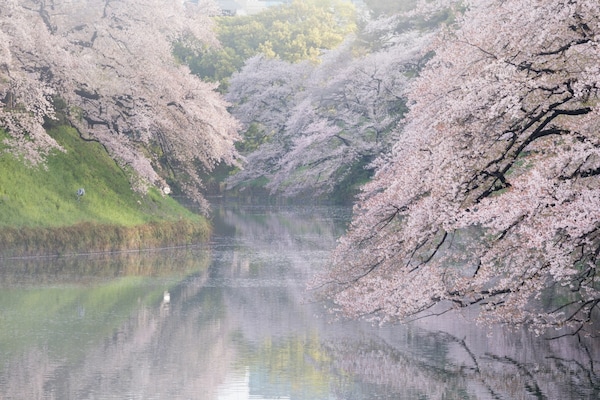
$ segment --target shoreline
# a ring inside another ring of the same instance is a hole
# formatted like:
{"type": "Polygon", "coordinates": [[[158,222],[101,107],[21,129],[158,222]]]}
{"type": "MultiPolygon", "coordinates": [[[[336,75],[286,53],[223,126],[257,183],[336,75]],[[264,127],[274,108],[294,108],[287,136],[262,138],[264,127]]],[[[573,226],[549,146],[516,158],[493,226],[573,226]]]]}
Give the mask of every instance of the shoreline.
{"type": "Polygon", "coordinates": [[[125,226],[87,222],[61,227],[0,227],[0,260],[30,257],[50,257],[89,253],[103,253],[133,251],[164,247],[185,246],[203,243],[207,242],[211,232],[210,223],[204,219],[196,221],[182,219],[178,221],[157,221],[131,226],[125,226]]]}

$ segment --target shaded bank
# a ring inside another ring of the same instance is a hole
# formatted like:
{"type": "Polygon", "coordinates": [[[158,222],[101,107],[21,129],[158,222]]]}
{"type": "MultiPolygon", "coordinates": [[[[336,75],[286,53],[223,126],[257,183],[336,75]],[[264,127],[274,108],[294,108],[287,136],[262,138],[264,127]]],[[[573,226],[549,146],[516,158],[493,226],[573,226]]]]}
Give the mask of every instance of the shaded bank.
{"type": "Polygon", "coordinates": [[[0,230],[0,258],[5,257],[60,255],[75,253],[106,252],[133,250],[179,245],[186,245],[206,242],[210,234],[210,226],[207,220],[202,219],[195,221],[186,220],[174,221],[152,222],[146,224],[131,226],[121,226],[84,222],[72,226],[60,227],[32,228],[4,228],[0,230]]]}

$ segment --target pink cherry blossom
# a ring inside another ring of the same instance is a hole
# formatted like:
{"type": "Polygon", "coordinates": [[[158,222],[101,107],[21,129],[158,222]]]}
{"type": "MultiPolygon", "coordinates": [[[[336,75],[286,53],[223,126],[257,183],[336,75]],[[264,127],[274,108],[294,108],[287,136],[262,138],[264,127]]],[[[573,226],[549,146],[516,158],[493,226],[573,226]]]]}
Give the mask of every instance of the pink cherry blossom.
{"type": "Polygon", "coordinates": [[[378,169],[374,180],[365,186],[349,231],[340,241],[331,266],[314,283],[348,315],[370,317],[382,321],[405,320],[457,308],[478,306],[482,321],[499,321],[516,325],[529,324],[539,332],[551,327],[579,332],[593,329],[589,323],[599,318],[600,288],[596,275],[600,245],[600,143],[599,128],[600,2],[589,0],[551,2],[539,0],[473,0],[454,25],[443,31],[433,48],[436,54],[408,91],[410,111],[405,126],[400,129],[392,153],[377,160],[378,169]]]}
{"type": "Polygon", "coordinates": [[[179,40],[189,45],[216,44],[209,16],[217,11],[212,2],[202,1],[194,4],[177,0],[133,0],[129,1],[75,0],[48,2],[41,0],[1,0],[0,10],[0,99],[0,125],[12,136],[8,143],[14,153],[22,155],[32,163],[40,163],[51,149],[59,147],[45,132],[42,126],[44,119],[54,117],[53,100],[58,97],[68,105],[62,111],[85,139],[99,141],[123,168],[133,171],[132,185],[142,190],[149,185],[165,186],[165,178],[169,177],[189,182],[181,187],[191,196],[202,202],[198,189],[202,185],[198,169],[209,171],[219,162],[235,163],[237,156],[232,144],[237,138],[237,123],[227,112],[227,104],[215,91],[214,85],[203,82],[191,74],[187,68],[176,63],[172,54],[173,42],[179,40]]]}

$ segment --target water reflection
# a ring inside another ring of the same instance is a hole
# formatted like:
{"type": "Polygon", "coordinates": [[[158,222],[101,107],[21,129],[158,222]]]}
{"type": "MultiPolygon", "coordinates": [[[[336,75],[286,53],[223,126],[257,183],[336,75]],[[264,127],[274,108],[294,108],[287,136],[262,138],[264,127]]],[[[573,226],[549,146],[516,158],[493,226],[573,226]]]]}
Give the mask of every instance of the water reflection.
{"type": "Polygon", "coordinates": [[[491,333],[472,324],[469,315],[422,321],[414,325],[374,327],[364,323],[334,320],[320,305],[306,302],[305,281],[323,265],[348,219],[348,209],[329,207],[220,207],[215,209],[215,236],[210,246],[108,256],[100,255],[52,260],[3,261],[0,267],[0,398],[5,399],[377,399],[594,399],[600,396],[600,380],[597,372],[600,350],[596,339],[548,341],[533,336],[524,331],[512,332],[497,328],[491,333]]]}

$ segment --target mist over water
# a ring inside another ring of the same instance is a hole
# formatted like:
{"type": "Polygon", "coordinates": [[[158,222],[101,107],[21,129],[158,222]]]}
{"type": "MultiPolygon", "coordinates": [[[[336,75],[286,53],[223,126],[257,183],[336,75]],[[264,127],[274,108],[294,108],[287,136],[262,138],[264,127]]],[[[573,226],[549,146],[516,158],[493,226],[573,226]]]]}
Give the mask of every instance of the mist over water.
{"type": "Polygon", "coordinates": [[[579,342],[571,337],[549,342],[524,331],[513,332],[499,327],[490,330],[476,326],[467,315],[447,315],[442,319],[427,319],[411,325],[373,326],[365,322],[338,320],[320,304],[313,303],[305,290],[306,281],[327,262],[328,255],[344,230],[350,215],[349,208],[281,206],[214,206],[215,235],[207,246],[110,255],[91,255],[58,259],[3,260],[0,265],[0,399],[467,399],[597,399],[600,393],[597,367],[600,351],[595,340],[579,342]]]}

